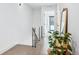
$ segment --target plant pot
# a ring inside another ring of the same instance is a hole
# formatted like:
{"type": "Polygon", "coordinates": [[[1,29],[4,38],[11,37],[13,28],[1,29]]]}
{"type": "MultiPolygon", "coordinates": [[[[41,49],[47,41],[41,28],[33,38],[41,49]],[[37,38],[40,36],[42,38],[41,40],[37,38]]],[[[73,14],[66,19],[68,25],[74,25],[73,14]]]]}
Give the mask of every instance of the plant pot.
{"type": "Polygon", "coordinates": [[[50,55],[52,54],[50,53],[52,49],[50,48],[49,47],[47,51],[49,56],[50,55]]]}

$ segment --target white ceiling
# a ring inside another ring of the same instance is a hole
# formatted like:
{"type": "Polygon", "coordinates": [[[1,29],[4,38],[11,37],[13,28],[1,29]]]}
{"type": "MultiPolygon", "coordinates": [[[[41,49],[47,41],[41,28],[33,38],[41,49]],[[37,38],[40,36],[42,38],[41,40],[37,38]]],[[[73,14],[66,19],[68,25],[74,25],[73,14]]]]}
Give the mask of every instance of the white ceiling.
{"type": "Polygon", "coordinates": [[[29,3],[27,4],[33,8],[40,8],[42,6],[53,6],[57,4],[55,3],[29,3]]]}

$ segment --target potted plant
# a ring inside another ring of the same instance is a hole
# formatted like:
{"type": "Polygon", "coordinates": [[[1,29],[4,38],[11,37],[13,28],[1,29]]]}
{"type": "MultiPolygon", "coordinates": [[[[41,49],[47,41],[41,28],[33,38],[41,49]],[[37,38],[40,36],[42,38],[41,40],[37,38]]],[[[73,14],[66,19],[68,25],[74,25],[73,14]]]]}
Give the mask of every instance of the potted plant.
{"type": "Polygon", "coordinates": [[[49,32],[50,34],[48,40],[49,38],[49,46],[50,48],[48,50],[48,54],[51,55],[68,55],[72,54],[71,40],[71,34],[70,33],[66,33],[62,35],[60,35],[58,31],[54,31],[53,33],[49,32]]]}

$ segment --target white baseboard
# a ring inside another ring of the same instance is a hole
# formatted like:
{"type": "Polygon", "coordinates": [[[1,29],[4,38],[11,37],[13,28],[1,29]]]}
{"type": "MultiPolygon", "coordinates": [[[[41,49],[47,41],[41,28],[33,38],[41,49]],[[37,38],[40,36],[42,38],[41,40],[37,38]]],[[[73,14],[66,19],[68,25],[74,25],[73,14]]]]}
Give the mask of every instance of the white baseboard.
{"type": "Polygon", "coordinates": [[[25,45],[32,46],[32,43],[28,43],[22,42],[18,44],[25,45]]]}
{"type": "Polygon", "coordinates": [[[0,51],[0,55],[4,53],[13,47],[17,45],[15,43],[14,45],[10,45],[10,46],[0,51]]]}
{"type": "Polygon", "coordinates": [[[23,42],[16,43],[14,44],[10,44],[10,46],[6,46],[4,49],[0,50],[0,55],[4,53],[15,46],[19,44],[22,45],[27,45],[32,46],[32,42],[29,42],[25,41],[23,42]]]}
{"type": "MultiPolygon", "coordinates": [[[[0,55],[1,55],[10,49],[19,44],[15,44],[13,45],[9,45],[11,46],[7,47],[0,51],[0,55]]],[[[32,44],[31,44],[19,43],[21,45],[27,45],[32,46],[32,44]]]]}

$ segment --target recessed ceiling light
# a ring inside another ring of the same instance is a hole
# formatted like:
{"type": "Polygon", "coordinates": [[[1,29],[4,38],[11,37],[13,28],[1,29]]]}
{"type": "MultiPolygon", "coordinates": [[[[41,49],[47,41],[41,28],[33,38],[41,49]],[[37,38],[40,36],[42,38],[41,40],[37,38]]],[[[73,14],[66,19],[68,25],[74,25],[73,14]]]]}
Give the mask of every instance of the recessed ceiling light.
{"type": "Polygon", "coordinates": [[[19,3],[19,6],[21,6],[21,3],[19,3]]]}

